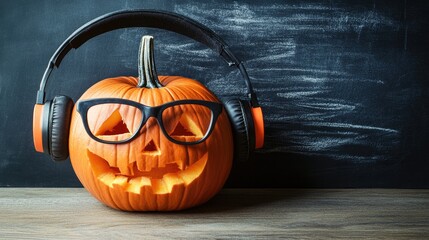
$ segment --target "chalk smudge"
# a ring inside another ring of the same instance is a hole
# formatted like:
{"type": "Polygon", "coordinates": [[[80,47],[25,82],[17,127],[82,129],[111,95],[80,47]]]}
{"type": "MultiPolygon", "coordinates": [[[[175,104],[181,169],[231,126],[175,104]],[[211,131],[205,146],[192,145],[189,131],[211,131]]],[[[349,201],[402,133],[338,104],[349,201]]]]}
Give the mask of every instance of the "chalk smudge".
{"type": "MultiPolygon", "coordinates": [[[[380,111],[380,109],[368,110],[374,107],[372,103],[360,97],[358,92],[367,89],[372,91],[385,87],[385,79],[373,73],[379,64],[370,51],[356,47],[356,43],[365,41],[365,32],[382,30],[397,31],[398,22],[373,8],[353,12],[344,5],[309,3],[281,3],[254,5],[238,2],[218,4],[208,2],[203,4],[193,5],[184,3],[175,5],[175,12],[184,14],[206,25],[222,36],[240,58],[244,60],[250,77],[264,109],[267,135],[266,152],[280,152],[322,156],[337,160],[368,162],[382,160],[386,151],[393,148],[400,134],[400,130],[388,127],[389,123],[378,125],[367,122],[365,115],[380,111]],[[332,38],[341,33],[354,37],[354,41],[332,38]]],[[[163,40],[159,45],[160,57],[164,62],[156,64],[164,71],[172,75],[183,75],[200,80],[221,97],[244,96],[245,88],[238,71],[225,66],[216,53],[198,43],[182,39],[178,42],[176,36],[161,33],[163,40]],[[181,66],[178,71],[174,66],[181,66]]]]}

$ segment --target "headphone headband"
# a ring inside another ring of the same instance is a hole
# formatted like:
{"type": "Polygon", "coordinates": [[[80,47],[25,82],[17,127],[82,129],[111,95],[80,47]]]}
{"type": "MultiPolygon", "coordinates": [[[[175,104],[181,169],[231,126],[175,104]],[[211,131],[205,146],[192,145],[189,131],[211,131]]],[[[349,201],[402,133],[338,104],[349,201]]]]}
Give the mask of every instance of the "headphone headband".
{"type": "Polygon", "coordinates": [[[45,87],[50,74],[55,67],[58,68],[62,60],[72,48],[76,49],[91,38],[110,31],[123,28],[136,27],[142,27],[157,28],[167,30],[186,36],[207,46],[215,51],[227,62],[229,66],[236,66],[239,70],[245,82],[247,89],[247,93],[253,107],[259,107],[258,102],[250,81],[246,70],[243,64],[231,51],[226,43],[214,32],[205,26],[187,17],[178,14],[160,11],[144,10],[123,10],[103,15],[85,24],[70,35],[59,47],[51,58],[45,71],[38,91],[36,103],[41,105],[45,100],[45,87]]]}

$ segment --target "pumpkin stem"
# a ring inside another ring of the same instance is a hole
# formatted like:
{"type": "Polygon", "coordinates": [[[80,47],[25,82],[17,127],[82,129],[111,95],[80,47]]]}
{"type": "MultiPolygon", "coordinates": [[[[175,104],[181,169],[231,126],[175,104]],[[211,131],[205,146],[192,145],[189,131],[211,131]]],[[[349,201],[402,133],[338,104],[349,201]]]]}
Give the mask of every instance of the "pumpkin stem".
{"type": "Polygon", "coordinates": [[[141,40],[139,51],[138,67],[139,77],[137,86],[141,88],[145,87],[148,88],[159,88],[163,86],[159,81],[155,66],[154,55],[154,41],[152,36],[143,36],[141,40]]]}

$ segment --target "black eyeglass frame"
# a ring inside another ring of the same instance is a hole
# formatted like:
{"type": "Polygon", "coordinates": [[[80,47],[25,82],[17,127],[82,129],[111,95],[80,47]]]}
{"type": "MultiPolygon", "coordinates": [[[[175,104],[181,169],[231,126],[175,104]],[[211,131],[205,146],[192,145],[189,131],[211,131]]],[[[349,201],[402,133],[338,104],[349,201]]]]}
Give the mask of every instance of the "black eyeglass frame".
{"type": "Polygon", "coordinates": [[[131,100],[118,98],[94,98],[96,99],[80,100],[77,103],[77,110],[81,116],[84,127],[89,136],[96,141],[107,144],[118,144],[127,143],[135,139],[139,135],[142,128],[150,117],[155,117],[164,135],[171,142],[182,145],[193,145],[198,144],[206,140],[213,130],[216,121],[222,111],[223,106],[221,103],[202,100],[195,100],[191,99],[187,100],[179,100],[170,102],[154,107],[145,105],[131,100]],[[96,137],[90,130],[88,125],[87,114],[90,107],[101,104],[110,104],[123,104],[135,107],[141,111],[142,115],[142,119],[137,131],[135,131],[131,137],[127,139],[118,141],[107,141],[96,137]],[[211,110],[211,118],[209,127],[206,133],[200,140],[191,142],[185,142],[179,141],[169,136],[164,126],[162,118],[162,114],[165,109],[178,105],[182,105],[185,104],[192,104],[201,105],[207,107],[211,110]]]}

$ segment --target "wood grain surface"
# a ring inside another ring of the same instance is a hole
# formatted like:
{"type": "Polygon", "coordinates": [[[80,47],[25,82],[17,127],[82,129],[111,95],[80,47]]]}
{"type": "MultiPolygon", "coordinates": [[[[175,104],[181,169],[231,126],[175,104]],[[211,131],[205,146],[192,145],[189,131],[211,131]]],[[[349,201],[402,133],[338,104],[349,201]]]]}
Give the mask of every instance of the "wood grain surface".
{"type": "Polygon", "coordinates": [[[366,238],[375,239],[429,239],[429,190],[359,189],[318,190],[312,189],[226,189],[206,204],[192,209],[179,212],[161,213],[137,213],[123,212],[111,209],[98,202],[82,188],[0,188],[0,239],[171,239],[222,239],[227,238],[250,239],[275,239],[280,238],[297,239],[366,238]]]}

